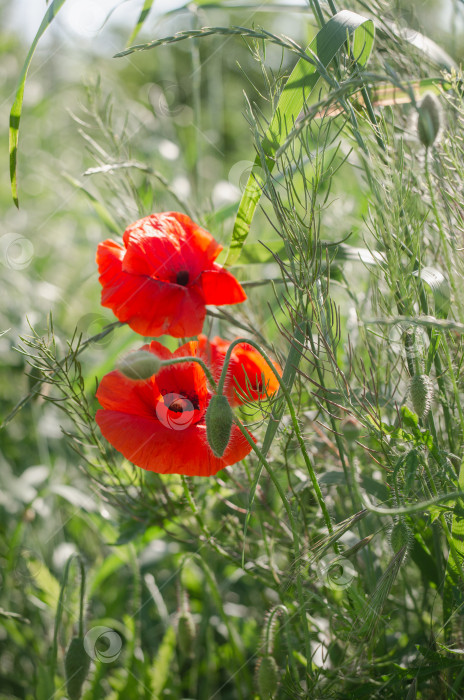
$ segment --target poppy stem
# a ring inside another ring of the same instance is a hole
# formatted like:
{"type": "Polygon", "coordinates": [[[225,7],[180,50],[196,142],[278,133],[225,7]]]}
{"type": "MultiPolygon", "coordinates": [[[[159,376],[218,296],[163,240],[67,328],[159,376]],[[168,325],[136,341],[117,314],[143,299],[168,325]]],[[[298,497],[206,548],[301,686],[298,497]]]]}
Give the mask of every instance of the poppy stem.
{"type": "Polygon", "coordinates": [[[179,357],[166,360],[163,360],[161,364],[161,368],[171,365],[183,363],[188,362],[195,362],[201,366],[210,384],[216,393],[218,390],[216,382],[211,372],[208,368],[204,361],[197,357],[191,356],[187,356],[183,357],[179,357]]]}
{"type": "MultiPolygon", "coordinates": [[[[236,416],[234,421],[256,454],[268,473],[275,487],[278,492],[288,517],[292,531],[295,561],[299,561],[300,551],[298,535],[296,524],[290,505],[280,484],[266,458],[251,436],[238,418],[236,416]]],[[[308,627],[300,572],[298,572],[296,578],[298,599],[303,621],[303,626],[305,641],[307,665],[307,673],[309,674],[311,655],[311,647],[308,627]]]]}
{"type": "Polygon", "coordinates": [[[218,394],[222,394],[229,362],[232,353],[235,346],[241,343],[246,343],[256,349],[263,357],[279,383],[280,387],[288,406],[292,422],[305,462],[318,502],[323,514],[329,533],[332,534],[333,530],[331,519],[326,505],[310,458],[307,452],[303,437],[300,430],[292,400],[289,392],[272,362],[264,350],[261,349],[258,344],[251,340],[240,338],[233,341],[230,345],[227,351],[217,389],[218,394]]]}

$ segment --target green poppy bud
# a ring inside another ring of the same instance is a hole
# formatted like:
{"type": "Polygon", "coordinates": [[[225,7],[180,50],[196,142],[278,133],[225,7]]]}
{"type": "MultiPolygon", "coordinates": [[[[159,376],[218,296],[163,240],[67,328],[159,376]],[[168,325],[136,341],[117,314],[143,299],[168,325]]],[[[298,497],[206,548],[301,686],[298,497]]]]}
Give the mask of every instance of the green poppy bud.
{"type": "Polygon", "coordinates": [[[390,534],[390,543],[393,550],[395,554],[399,552],[404,546],[409,547],[412,537],[412,533],[410,529],[403,520],[399,520],[393,527],[390,534]]]}
{"type": "Polygon", "coordinates": [[[126,378],[133,380],[144,380],[149,378],[158,372],[161,366],[161,360],[152,353],[144,350],[138,350],[130,353],[120,358],[116,364],[116,369],[120,371],[126,378]]]}
{"type": "Polygon", "coordinates": [[[207,439],[213,453],[217,457],[222,457],[227,447],[230,438],[233,421],[233,412],[225,395],[214,395],[211,399],[207,409],[205,420],[206,421],[207,439]]]}
{"type": "Polygon", "coordinates": [[[74,637],[71,641],[66,654],[65,663],[66,689],[70,700],[80,700],[82,693],[82,687],[89,671],[90,665],[90,658],[85,649],[84,644],[84,639],[80,637],[74,637]]]}
{"type": "Polygon", "coordinates": [[[440,130],[441,114],[440,106],[436,97],[432,93],[428,93],[423,97],[418,110],[418,122],[417,126],[419,139],[423,145],[427,148],[431,147],[435,141],[440,130]]]}
{"type": "Polygon", "coordinates": [[[410,385],[410,393],[414,409],[419,417],[425,417],[430,409],[433,396],[433,385],[431,379],[426,375],[420,374],[422,375],[415,375],[411,378],[410,385]]]}
{"type": "Polygon", "coordinates": [[[341,430],[344,436],[348,442],[353,442],[359,438],[361,431],[361,424],[355,417],[351,416],[347,416],[341,423],[341,430]]]}
{"type": "Polygon", "coordinates": [[[195,624],[192,616],[189,610],[185,610],[179,614],[177,625],[177,639],[180,650],[183,656],[188,658],[193,656],[193,652],[196,633],[195,624]]]}
{"type": "Polygon", "coordinates": [[[256,670],[256,683],[261,700],[269,700],[275,697],[279,683],[279,675],[277,663],[272,655],[269,654],[262,657],[259,661],[256,670]]]}

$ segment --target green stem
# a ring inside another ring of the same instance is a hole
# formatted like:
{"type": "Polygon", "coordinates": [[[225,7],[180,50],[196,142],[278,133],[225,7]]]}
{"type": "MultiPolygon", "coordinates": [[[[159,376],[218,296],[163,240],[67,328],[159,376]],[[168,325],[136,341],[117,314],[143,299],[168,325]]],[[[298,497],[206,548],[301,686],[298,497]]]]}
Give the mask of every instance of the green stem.
{"type": "Polygon", "coordinates": [[[455,397],[461,424],[461,429],[464,440],[464,415],[461,403],[460,396],[459,387],[458,387],[453,367],[452,360],[450,353],[448,344],[445,337],[443,340],[443,346],[445,353],[448,365],[448,371],[453,385],[454,395],[455,397]]]}
{"type": "MultiPolygon", "coordinates": [[[[72,554],[67,561],[64,571],[56,611],[54,629],[53,640],[51,652],[50,667],[50,675],[53,680],[54,678],[57,664],[58,642],[58,635],[64,608],[64,597],[69,575],[69,572],[72,561],[76,558],[80,559],[79,554],[72,554]]],[[[82,595],[82,583],[81,586],[81,615],[79,623],[79,630],[81,630],[82,617],[83,602],[82,595]]]]}
{"type": "Polygon", "coordinates": [[[218,391],[217,387],[216,382],[211,372],[208,368],[204,361],[197,357],[191,356],[184,356],[182,357],[177,357],[162,361],[161,368],[171,365],[178,364],[186,362],[194,362],[200,365],[205,373],[210,384],[214,391],[216,392],[218,391]]]}
{"type": "Polygon", "coordinates": [[[84,633],[84,610],[85,612],[84,603],[85,593],[86,579],[86,575],[84,565],[80,557],[78,557],[78,561],[80,569],[81,580],[80,591],[80,597],[79,620],[79,632],[78,636],[83,639],[84,633]]]}
{"type": "MultiPolygon", "coordinates": [[[[287,514],[290,524],[292,532],[294,553],[295,561],[299,561],[300,553],[298,534],[294,517],[284,492],[278,480],[265,457],[263,453],[256,444],[251,436],[238,418],[235,418],[235,422],[243,435],[250,445],[269,475],[280,497],[287,514]]],[[[312,656],[309,632],[307,619],[300,571],[298,570],[296,579],[298,600],[303,624],[303,629],[305,640],[305,645],[308,676],[312,656]]]]}
{"type": "Polygon", "coordinates": [[[307,452],[303,437],[302,437],[291,396],[280,375],[265,351],[261,349],[259,345],[250,339],[240,339],[233,340],[227,351],[218,385],[218,393],[222,394],[231,355],[235,346],[241,343],[247,343],[256,349],[263,357],[279,383],[282,392],[285,398],[290,414],[292,422],[300,447],[318,502],[323,514],[326,525],[330,534],[334,533],[329,513],[327,508],[311,461],[307,452]]]}
{"type": "Polygon", "coordinates": [[[437,206],[430,174],[429,165],[429,153],[430,149],[426,147],[425,156],[425,175],[432,207],[432,209],[441,240],[443,252],[450,282],[459,310],[459,317],[462,318],[463,314],[463,310],[458,292],[452,272],[452,265],[448,247],[448,243],[445,232],[442,225],[437,206]]]}

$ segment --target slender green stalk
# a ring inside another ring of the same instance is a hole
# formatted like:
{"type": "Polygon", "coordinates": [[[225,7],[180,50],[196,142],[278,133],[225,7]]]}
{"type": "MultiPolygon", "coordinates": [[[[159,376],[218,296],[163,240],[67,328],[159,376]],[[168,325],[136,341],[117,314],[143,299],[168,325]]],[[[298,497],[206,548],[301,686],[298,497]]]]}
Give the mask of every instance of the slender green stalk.
{"type": "MultiPolygon", "coordinates": [[[[299,561],[300,556],[299,537],[296,522],[291,509],[284,492],[279,482],[262,451],[261,451],[239,419],[235,417],[235,422],[257,456],[269,475],[280,497],[288,517],[292,531],[294,552],[295,561],[299,561]]],[[[306,659],[306,670],[308,675],[310,675],[311,654],[311,646],[304,598],[300,571],[298,570],[296,579],[298,600],[300,608],[300,614],[303,624],[303,629],[305,641],[306,659]]]]}
{"type": "Polygon", "coordinates": [[[448,242],[447,237],[443,228],[437,206],[430,173],[429,160],[430,148],[425,148],[425,175],[429,193],[432,209],[442,245],[442,249],[451,286],[453,290],[455,300],[458,306],[459,312],[459,318],[463,318],[464,315],[459,292],[457,288],[453,273],[453,269],[448,247],[448,242]]]}
{"type": "Polygon", "coordinates": [[[187,362],[193,362],[199,364],[203,370],[211,386],[216,393],[217,391],[217,387],[216,382],[211,372],[205,363],[201,358],[193,356],[182,356],[184,357],[171,358],[167,360],[163,360],[161,364],[161,368],[172,365],[179,364],[187,362]]]}
{"type": "Polygon", "coordinates": [[[443,338],[443,346],[445,353],[447,361],[448,367],[448,372],[453,386],[454,394],[459,415],[461,426],[461,430],[463,439],[464,441],[464,414],[463,409],[461,404],[459,387],[458,387],[455,375],[451,356],[446,338],[443,338]]]}
{"type": "Polygon", "coordinates": [[[280,375],[265,351],[261,349],[259,345],[250,339],[235,339],[230,345],[226,354],[222,371],[218,384],[218,393],[221,394],[223,390],[229,363],[231,355],[235,346],[241,343],[247,343],[256,349],[263,357],[279,383],[282,392],[285,398],[290,414],[292,422],[300,447],[314,490],[316,497],[324,517],[329,533],[333,532],[332,522],[327,508],[310,458],[307,451],[300,429],[291,396],[280,375]]]}

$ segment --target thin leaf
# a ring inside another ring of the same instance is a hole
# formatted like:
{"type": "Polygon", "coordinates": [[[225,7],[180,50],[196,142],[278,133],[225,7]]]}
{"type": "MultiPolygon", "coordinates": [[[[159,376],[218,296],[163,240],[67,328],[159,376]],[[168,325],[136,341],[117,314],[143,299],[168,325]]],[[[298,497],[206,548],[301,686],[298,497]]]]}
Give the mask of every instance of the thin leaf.
{"type": "Polygon", "coordinates": [[[347,36],[353,37],[352,51],[354,58],[361,67],[365,65],[370,55],[374,40],[374,25],[372,21],[350,11],[343,11],[338,13],[323,26],[306,50],[309,55],[314,56],[317,60],[311,61],[300,58],[287,81],[268,129],[263,140],[262,149],[265,159],[264,165],[259,155],[256,158],[240,203],[235,222],[229,251],[225,265],[231,265],[237,260],[247,237],[256,208],[260,199],[265,182],[263,175],[263,164],[270,173],[274,165],[274,156],[286,137],[289,129],[294,125],[298,116],[322,77],[322,70],[326,69],[339,50],[346,44],[347,36]]]}
{"type": "Polygon", "coordinates": [[[10,176],[12,196],[17,207],[19,206],[17,184],[17,156],[19,136],[19,125],[21,116],[25,84],[28,70],[37,45],[41,37],[56,15],[66,0],[53,0],[46,12],[32,43],[23,66],[18,83],[14,102],[10,112],[9,129],[10,176]]]}
{"type": "Polygon", "coordinates": [[[108,229],[119,236],[121,233],[121,229],[115,221],[105,206],[75,178],[66,173],[63,173],[63,177],[72,185],[82,191],[91,201],[96,213],[101,221],[106,225],[108,229]]]}
{"type": "Polygon", "coordinates": [[[139,33],[151,10],[154,2],[154,0],[145,0],[144,4],[139,16],[136,24],[128,40],[128,47],[132,44],[136,37],[139,33]]]}
{"type": "MultiPolygon", "coordinates": [[[[399,38],[407,42],[425,54],[430,60],[434,62],[442,68],[450,71],[454,68],[458,67],[455,61],[438,45],[431,39],[417,31],[407,27],[400,27],[394,23],[386,23],[399,38]]],[[[379,33],[384,31],[379,28],[379,33]]]]}

